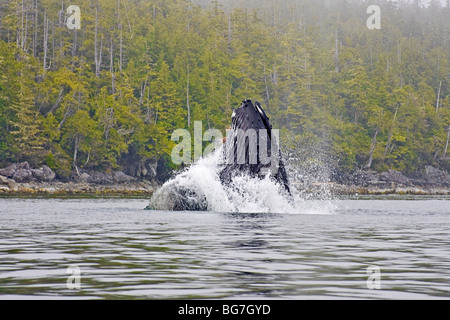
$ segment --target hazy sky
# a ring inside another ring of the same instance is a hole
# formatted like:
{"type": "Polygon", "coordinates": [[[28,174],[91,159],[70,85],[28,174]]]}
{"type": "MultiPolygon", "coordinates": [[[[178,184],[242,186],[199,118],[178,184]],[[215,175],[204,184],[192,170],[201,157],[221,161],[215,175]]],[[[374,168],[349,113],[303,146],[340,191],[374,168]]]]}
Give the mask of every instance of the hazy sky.
{"type": "MultiPolygon", "coordinates": [[[[419,0],[424,6],[428,6],[429,4],[432,0],[419,0]]],[[[390,1],[397,2],[412,2],[416,0],[392,0],[390,1]]],[[[446,6],[447,0],[438,0],[443,4],[441,5],[446,6]]],[[[219,3],[225,3],[229,0],[219,0],[219,3]]],[[[208,3],[208,2],[207,0],[203,0],[203,1],[196,1],[198,2],[208,3]]],[[[193,0],[193,2],[197,2],[195,1],[197,0],[193,0]]],[[[212,2],[212,0],[209,1],[210,2],[212,2]]]]}
{"type": "MultiPolygon", "coordinates": [[[[426,6],[432,1],[430,0],[421,0],[422,4],[426,5],[426,6]]],[[[445,7],[446,3],[446,0],[440,0],[440,1],[445,7]]]]}

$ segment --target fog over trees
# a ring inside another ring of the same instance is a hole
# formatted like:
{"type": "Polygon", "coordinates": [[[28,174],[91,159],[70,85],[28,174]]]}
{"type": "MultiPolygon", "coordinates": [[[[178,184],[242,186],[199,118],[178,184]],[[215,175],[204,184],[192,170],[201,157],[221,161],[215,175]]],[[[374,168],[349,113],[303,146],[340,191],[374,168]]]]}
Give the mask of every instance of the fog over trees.
{"type": "Polygon", "coordinates": [[[431,0],[427,6],[420,1],[294,0],[235,0],[221,1],[199,0],[57,0],[0,0],[0,167],[23,160],[35,165],[47,164],[62,178],[67,178],[81,168],[97,170],[117,169],[130,162],[140,163],[152,159],[164,160],[167,167],[175,168],[169,157],[174,144],[170,139],[173,131],[179,128],[193,130],[193,121],[203,121],[203,129],[216,128],[225,132],[233,110],[246,98],[261,101],[275,126],[281,130],[286,154],[303,153],[303,160],[314,156],[325,165],[331,165],[339,172],[349,172],[361,168],[379,170],[396,169],[412,176],[428,165],[450,170],[450,1],[431,0]],[[70,4],[80,7],[80,29],[69,24],[76,18],[66,10],[70,4]],[[380,9],[379,17],[368,9],[372,4],[380,9]],[[381,28],[368,28],[378,18],[381,28]]]}

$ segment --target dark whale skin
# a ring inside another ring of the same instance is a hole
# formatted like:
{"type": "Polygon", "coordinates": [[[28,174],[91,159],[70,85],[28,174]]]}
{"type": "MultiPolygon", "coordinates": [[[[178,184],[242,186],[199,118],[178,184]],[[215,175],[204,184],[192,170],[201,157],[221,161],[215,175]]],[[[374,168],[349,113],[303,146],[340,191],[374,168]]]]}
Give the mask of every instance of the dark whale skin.
{"type": "MultiPolygon", "coordinates": [[[[268,172],[264,173],[264,169],[272,169],[271,163],[265,164],[261,161],[259,153],[260,147],[259,142],[260,134],[264,134],[262,142],[267,142],[266,154],[268,157],[272,156],[272,147],[276,148],[279,153],[275,153],[277,163],[276,172],[271,172],[271,178],[279,184],[283,190],[281,190],[288,198],[291,202],[292,197],[283,159],[278,144],[275,140],[269,118],[262,108],[259,102],[255,101],[255,105],[251,100],[244,100],[239,108],[234,110],[232,118],[232,128],[223,148],[225,162],[217,164],[220,167],[219,176],[221,183],[232,188],[233,178],[239,175],[248,175],[259,178],[264,178],[268,172]],[[239,164],[238,160],[239,154],[238,141],[242,141],[236,133],[239,129],[244,133],[251,129],[256,133],[258,143],[251,148],[248,138],[245,141],[245,148],[240,148],[240,155],[245,157],[245,162],[239,164]],[[256,161],[250,161],[252,156],[256,157],[256,161]],[[228,162],[232,159],[232,163],[228,162]]],[[[176,211],[207,211],[210,209],[206,197],[201,190],[174,185],[166,190],[166,197],[163,210],[176,211]]],[[[159,205],[155,207],[151,204],[145,209],[152,210],[161,210],[159,205]]]]}
{"type": "Polygon", "coordinates": [[[266,148],[268,157],[276,157],[277,164],[277,171],[272,173],[272,178],[283,187],[287,194],[291,194],[286,170],[284,162],[278,142],[273,134],[269,118],[258,101],[254,103],[250,100],[244,100],[239,108],[233,111],[231,132],[227,138],[224,149],[225,155],[225,166],[219,176],[222,183],[227,184],[231,183],[234,176],[242,174],[248,174],[252,176],[264,177],[263,169],[271,169],[271,163],[264,164],[260,158],[260,134],[266,135],[262,141],[268,142],[266,148]],[[256,134],[257,146],[252,148],[249,144],[250,139],[243,140],[238,134],[238,130],[245,133],[252,129],[256,134]],[[240,149],[238,147],[239,143],[245,143],[245,147],[240,149]],[[272,154],[272,147],[278,148],[277,153],[272,154]],[[252,157],[258,161],[251,161],[252,157]]]}

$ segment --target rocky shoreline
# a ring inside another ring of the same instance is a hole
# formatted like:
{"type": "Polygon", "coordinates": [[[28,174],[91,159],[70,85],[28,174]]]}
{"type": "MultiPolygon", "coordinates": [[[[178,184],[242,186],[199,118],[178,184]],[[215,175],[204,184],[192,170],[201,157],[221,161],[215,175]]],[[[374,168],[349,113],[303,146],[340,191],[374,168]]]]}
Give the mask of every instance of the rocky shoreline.
{"type": "Polygon", "coordinates": [[[450,195],[450,174],[431,166],[427,166],[414,177],[407,177],[398,171],[390,170],[381,173],[370,170],[358,170],[352,173],[335,175],[330,181],[304,181],[297,183],[292,183],[294,187],[304,193],[311,194],[326,194],[334,196],[352,196],[365,195],[369,196],[392,195],[434,195],[445,196],[450,195]]]}
{"type": "Polygon", "coordinates": [[[147,196],[151,196],[156,189],[151,183],[144,182],[128,184],[108,185],[100,185],[81,183],[64,182],[46,183],[34,183],[17,183],[12,186],[0,185],[0,195],[42,195],[65,196],[147,196]]]}
{"type": "Polygon", "coordinates": [[[53,195],[57,196],[76,195],[120,196],[151,196],[158,186],[156,182],[135,178],[127,175],[119,171],[113,171],[109,173],[92,172],[82,171],[72,175],[70,181],[61,181],[56,178],[56,174],[46,165],[36,169],[31,168],[27,162],[14,164],[0,170],[0,195],[53,195]]]}
{"type": "Polygon", "coordinates": [[[337,179],[337,183],[332,183],[331,190],[336,194],[340,194],[349,195],[353,194],[368,195],[383,195],[388,194],[411,195],[450,195],[450,174],[431,166],[426,166],[423,170],[414,177],[408,177],[404,175],[399,171],[391,170],[379,173],[375,171],[366,171],[360,170],[348,175],[342,176],[337,179]]]}
{"type": "MultiPolygon", "coordinates": [[[[0,170],[0,195],[39,195],[74,196],[150,196],[157,190],[159,186],[156,180],[148,180],[135,178],[119,171],[114,171],[106,173],[82,171],[72,174],[70,181],[59,181],[53,171],[47,165],[34,169],[25,161],[24,163],[14,164],[0,170]]],[[[338,196],[369,195],[450,195],[450,175],[433,167],[426,167],[421,175],[415,178],[410,178],[397,171],[391,170],[380,173],[373,171],[358,171],[347,175],[343,175],[331,182],[293,183],[295,187],[305,193],[319,194],[325,191],[330,194],[338,196]]]]}
{"type": "Polygon", "coordinates": [[[368,187],[349,185],[343,185],[335,183],[317,183],[304,190],[305,193],[320,194],[325,190],[327,194],[335,196],[373,196],[394,195],[398,195],[402,196],[406,195],[417,196],[450,196],[450,188],[442,187],[438,187],[400,186],[384,187],[386,188],[372,186],[368,187]]]}
{"type": "Polygon", "coordinates": [[[450,174],[431,166],[427,166],[419,173],[414,177],[408,177],[404,175],[399,171],[391,170],[384,172],[378,172],[370,170],[359,170],[349,174],[338,176],[335,181],[324,183],[314,183],[305,188],[311,192],[315,192],[326,189],[330,194],[347,196],[360,195],[450,195],[450,174]]]}

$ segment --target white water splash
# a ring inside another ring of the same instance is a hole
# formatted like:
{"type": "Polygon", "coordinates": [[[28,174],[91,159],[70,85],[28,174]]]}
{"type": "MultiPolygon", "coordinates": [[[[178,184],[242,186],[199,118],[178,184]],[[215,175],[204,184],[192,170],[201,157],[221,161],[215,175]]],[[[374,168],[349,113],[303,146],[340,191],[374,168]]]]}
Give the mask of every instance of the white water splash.
{"type": "Polygon", "coordinates": [[[336,209],[336,203],[330,198],[322,196],[311,201],[310,196],[291,188],[292,198],[284,195],[281,186],[268,177],[261,179],[244,175],[233,178],[233,182],[229,185],[224,185],[219,178],[219,174],[222,168],[219,164],[222,159],[223,153],[221,149],[203,158],[169,181],[156,191],[150,202],[150,208],[157,210],[171,210],[171,199],[174,190],[190,190],[194,194],[186,196],[188,201],[192,200],[199,195],[204,195],[209,211],[218,212],[259,213],[317,214],[333,214],[336,209]]]}

